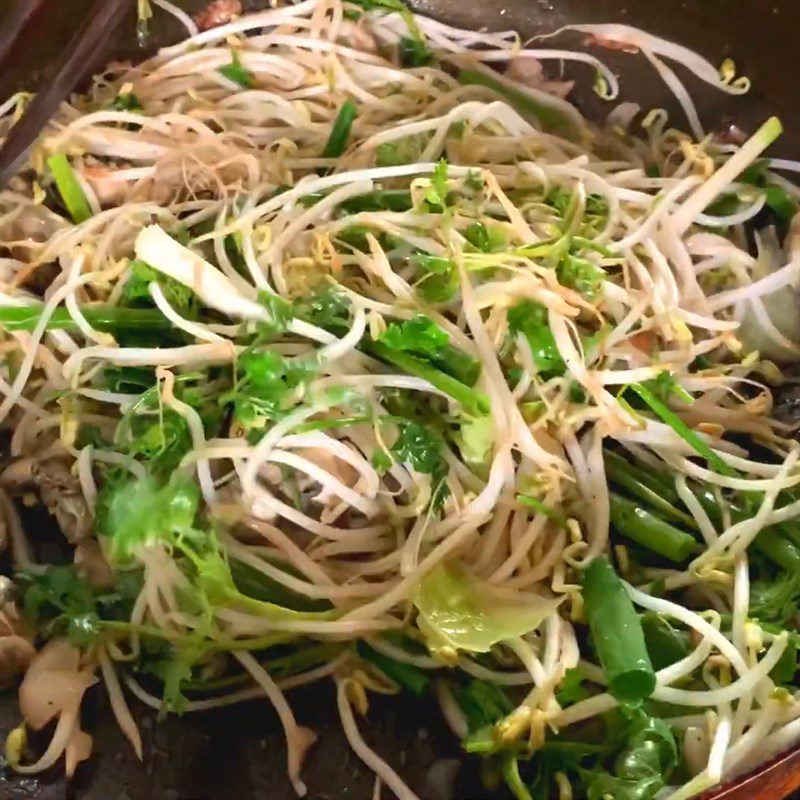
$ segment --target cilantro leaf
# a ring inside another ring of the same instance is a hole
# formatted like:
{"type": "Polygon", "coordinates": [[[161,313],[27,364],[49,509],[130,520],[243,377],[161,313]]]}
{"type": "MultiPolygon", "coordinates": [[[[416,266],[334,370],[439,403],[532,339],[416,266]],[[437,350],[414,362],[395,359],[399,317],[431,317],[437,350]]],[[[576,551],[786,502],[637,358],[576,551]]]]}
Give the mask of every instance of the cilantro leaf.
{"type": "Polygon", "coordinates": [[[208,642],[199,634],[191,634],[178,642],[167,646],[158,653],[159,658],[150,658],[140,667],[163,682],[161,714],[168,712],[182,714],[186,709],[188,700],[184,694],[185,684],[192,682],[195,669],[207,659],[209,652],[208,642]]]}
{"type": "Polygon", "coordinates": [[[172,409],[164,409],[158,414],[129,415],[124,418],[123,423],[130,437],[125,449],[133,456],[140,456],[147,462],[152,473],[160,475],[168,474],[176,468],[185,454],[191,450],[192,442],[188,426],[185,419],[172,409]]]}
{"type": "Polygon", "coordinates": [[[481,222],[477,222],[469,225],[464,232],[464,236],[471,247],[478,251],[488,253],[496,252],[504,250],[507,246],[507,239],[505,234],[499,227],[493,226],[487,226],[481,222]]]}
{"type": "Polygon", "coordinates": [[[563,707],[573,704],[587,698],[591,695],[590,691],[585,687],[586,677],[583,671],[580,667],[574,667],[567,670],[559,686],[556,698],[559,704],[563,707]]]}
{"type": "Polygon", "coordinates": [[[525,300],[509,309],[507,316],[509,329],[512,334],[522,333],[528,341],[531,351],[534,364],[544,378],[563,375],[566,369],[566,365],[561,356],[548,322],[548,311],[544,305],[529,300],[525,300]]]}
{"type": "Polygon", "coordinates": [[[332,284],[326,284],[317,291],[295,303],[297,317],[320,327],[332,333],[343,333],[350,327],[352,307],[347,295],[332,284]]]}
{"type": "Polygon", "coordinates": [[[391,449],[401,462],[409,463],[416,471],[433,475],[442,475],[447,469],[441,454],[442,442],[420,424],[414,422],[410,422],[401,426],[400,434],[391,449]]]}
{"type": "Polygon", "coordinates": [[[432,303],[446,302],[452,299],[460,286],[459,276],[455,264],[450,260],[442,257],[423,254],[417,254],[412,258],[412,262],[417,268],[420,275],[415,287],[420,296],[425,300],[432,303]]]}
{"type": "Polygon", "coordinates": [[[261,347],[255,347],[242,352],[237,361],[237,381],[234,387],[219,398],[222,405],[233,404],[236,419],[248,430],[264,427],[267,421],[280,418],[303,398],[308,381],[316,374],[318,367],[315,361],[284,358],[277,352],[261,347]]]}
{"type": "Polygon", "coordinates": [[[102,373],[104,385],[112,392],[135,394],[140,394],[155,385],[156,379],[154,369],[146,367],[109,366],[104,368],[102,373]]]}
{"type": "MultiPolygon", "coordinates": [[[[390,449],[390,453],[398,462],[406,463],[418,472],[430,475],[432,480],[431,497],[431,504],[434,509],[439,509],[448,496],[449,492],[446,482],[449,469],[442,453],[443,442],[426,427],[416,422],[401,423],[399,436],[390,449]]],[[[385,464],[385,454],[378,450],[378,462],[385,464]]]]}
{"type": "Polygon", "coordinates": [[[295,310],[290,302],[276,294],[261,291],[259,294],[259,302],[268,310],[271,319],[269,323],[265,323],[265,332],[272,336],[276,336],[284,333],[287,329],[289,324],[295,316],[295,310]]]}
{"type": "Polygon", "coordinates": [[[432,366],[468,386],[475,386],[481,371],[481,363],[457,348],[450,345],[448,334],[440,328],[429,318],[423,315],[417,315],[410,320],[391,323],[376,341],[392,351],[408,353],[428,361],[432,366]]]}
{"type": "Polygon", "coordinates": [[[111,109],[118,111],[139,111],[143,110],[143,106],[137,96],[132,92],[123,93],[117,94],[111,104],[111,109]]]}
{"type": "Polygon", "coordinates": [[[410,352],[425,356],[436,356],[449,342],[449,336],[431,320],[427,317],[418,314],[410,320],[399,323],[391,323],[378,339],[393,350],[410,352]]]}
{"type": "Polygon", "coordinates": [[[40,573],[24,573],[19,577],[22,588],[22,609],[25,617],[36,623],[37,630],[46,638],[66,637],[77,647],[87,647],[93,644],[102,630],[102,620],[107,619],[128,619],[135,600],[141,590],[142,580],[140,571],[125,572],[117,576],[117,585],[113,590],[97,592],[74,565],[55,566],[49,565],[40,573]]]}
{"type": "Polygon", "coordinates": [[[132,261],[129,266],[129,276],[124,285],[121,300],[121,305],[132,307],[152,306],[153,302],[149,290],[149,285],[154,282],[159,285],[168,303],[182,316],[192,317],[196,315],[197,305],[197,298],[192,290],[175,280],[159,272],[143,261],[137,259],[132,261]]]}
{"type": "MultiPolygon", "coordinates": [[[[144,460],[150,473],[159,478],[166,477],[175,470],[183,457],[193,446],[188,424],[184,417],[172,409],[163,407],[158,387],[152,384],[127,411],[120,422],[117,430],[116,439],[122,449],[130,455],[144,460]]],[[[198,411],[207,434],[214,435],[221,421],[221,414],[215,399],[205,389],[206,372],[179,375],[175,385],[175,395],[198,411]]],[[[121,380],[132,382],[132,388],[138,388],[133,381],[155,380],[152,370],[148,370],[140,378],[138,373],[125,373],[121,380]]]]}
{"type": "Polygon", "coordinates": [[[446,210],[448,197],[448,185],[447,181],[448,171],[448,162],[444,159],[440,159],[435,166],[430,180],[430,184],[424,195],[425,202],[429,209],[434,212],[441,213],[446,210]]]}
{"type": "Polygon", "coordinates": [[[589,260],[567,253],[556,268],[556,274],[559,281],[563,286],[573,289],[591,299],[596,296],[605,278],[605,272],[598,266],[589,260]]]}
{"type": "Polygon", "coordinates": [[[103,512],[95,522],[98,534],[109,539],[114,560],[118,562],[125,562],[141,548],[155,542],[172,543],[177,537],[191,532],[198,512],[200,498],[199,489],[193,480],[179,473],[174,473],[167,484],[161,484],[153,475],[141,479],[131,478],[127,480],[113,483],[98,499],[103,512]]]}

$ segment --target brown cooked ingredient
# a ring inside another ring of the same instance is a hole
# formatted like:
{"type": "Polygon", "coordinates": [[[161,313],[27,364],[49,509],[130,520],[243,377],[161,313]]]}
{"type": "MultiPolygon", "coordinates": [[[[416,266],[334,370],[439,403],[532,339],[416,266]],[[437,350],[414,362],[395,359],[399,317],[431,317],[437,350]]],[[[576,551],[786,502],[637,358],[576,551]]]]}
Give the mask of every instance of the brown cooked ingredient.
{"type": "Polygon", "coordinates": [[[6,602],[0,609],[0,689],[6,689],[15,683],[19,677],[24,674],[31,663],[36,653],[32,640],[32,635],[23,622],[17,609],[13,602],[6,602]]]}
{"type": "Polygon", "coordinates": [[[215,0],[195,15],[194,19],[199,29],[203,31],[226,24],[236,17],[242,14],[243,9],[240,0],[215,0]]]}
{"type": "Polygon", "coordinates": [[[71,543],[75,543],[91,534],[92,526],[92,519],[83,496],[78,479],[71,473],[69,468],[63,461],[51,460],[43,463],[37,462],[34,467],[34,479],[41,501],[55,517],[62,532],[71,543]]]}

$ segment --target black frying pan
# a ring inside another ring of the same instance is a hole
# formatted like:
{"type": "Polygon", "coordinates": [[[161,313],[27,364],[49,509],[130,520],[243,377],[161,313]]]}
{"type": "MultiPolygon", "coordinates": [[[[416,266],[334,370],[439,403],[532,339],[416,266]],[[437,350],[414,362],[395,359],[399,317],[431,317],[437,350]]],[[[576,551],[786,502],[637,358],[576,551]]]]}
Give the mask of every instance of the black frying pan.
{"type": "MultiPolygon", "coordinates": [[[[625,22],[681,42],[719,63],[726,55],[735,58],[741,73],[752,77],[755,90],[745,98],[732,98],[690,83],[705,123],[711,128],[732,123],[750,132],[769,115],[780,115],[787,132],[777,150],[789,156],[800,157],[800,105],[797,87],[797,34],[800,29],[799,0],[496,0],[418,0],[412,4],[425,13],[465,27],[516,28],[525,36],[552,30],[568,22],[625,22]]],[[[56,772],[37,781],[0,774],[0,800],[288,800],[295,797],[286,778],[284,743],[279,723],[266,700],[215,712],[161,721],[139,707],[146,760],[140,764],[110,716],[101,689],[90,696],[85,712],[85,726],[94,736],[94,755],[67,787],[56,772]]],[[[423,800],[439,800],[441,777],[457,765],[456,800],[494,800],[480,783],[477,764],[464,760],[433,703],[403,699],[376,700],[363,729],[368,740],[402,775],[423,800]]],[[[332,683],[294,694],[292,699],[299,721],[317,731],[320,739],[309,755],[304,772],[311,800],[367,800],[372,797],[373,777],[351,752],[339,728],[332,683]]],[[[0,99],[18,87],[32,88],[47,76],[41,68],[49,59],[48,50],[64,44],[75,16],[85,12],[91,0],[57,0],[47,14],[37,15],[38,35],[18,48],[12,69],[0,76],[0,99]]],[[[629,55],[605,52],[602,56],[621,74],[623,96],[647,106],[674,106],[646,63],[629,55]]],[[[110,59],[141,58],[131,17],[98,54],[97,68],[110,59]]],[[[15,693],[0,695],[0,742],[19,719],[15,693]]],[[[154,25],[153,43],[166,43],[180,34],[175,24],[154,25]]],[[[584,89],[577,97],[587,115],[606,113],[600,102],[584,89]]],[[[32,530],[52,529],[54,523],[35,511],[32,530]]],[[[186,10],[201,8],[208,0],[177,0],[186,10]]],[[[0,0],[0,20],[16,3],[28,0],[0,0]]],[[[676,112],[672,120],[680,127],[686,123],[676,112]]],[[[582,72],[584,88],[591,86],[591,77],[582,72]]],[[[248,2],[249,7],[265,6],[266,2],[248,2]]],[[[793,414],[800,415],[800,401],[796,401],[793,414]]]]}

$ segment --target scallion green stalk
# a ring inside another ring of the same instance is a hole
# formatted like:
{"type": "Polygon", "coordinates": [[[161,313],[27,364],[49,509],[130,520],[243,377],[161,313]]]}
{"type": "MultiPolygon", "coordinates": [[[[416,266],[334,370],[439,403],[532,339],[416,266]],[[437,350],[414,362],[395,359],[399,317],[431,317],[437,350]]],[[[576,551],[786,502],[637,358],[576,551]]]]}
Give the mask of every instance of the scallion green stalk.
{"type": "Polygon", "coordinates": [[[606,676],[610,693],[621,702],[637,702],[645,699],[651,695],[656,685],[656,678],[648,652],[640,619],[620,578],[606,557],[598,557],[590,563],[583,576],[584,605],[594,646],[606,676]]]}
{"type": "Polygon", "coordinates": [[[47,163],[55,182],[56,186],[70,216],[76,224],[82,223],[92,217],[93,213],[83,190],[65,154],[55,154],[48,159],[47,163]]]}

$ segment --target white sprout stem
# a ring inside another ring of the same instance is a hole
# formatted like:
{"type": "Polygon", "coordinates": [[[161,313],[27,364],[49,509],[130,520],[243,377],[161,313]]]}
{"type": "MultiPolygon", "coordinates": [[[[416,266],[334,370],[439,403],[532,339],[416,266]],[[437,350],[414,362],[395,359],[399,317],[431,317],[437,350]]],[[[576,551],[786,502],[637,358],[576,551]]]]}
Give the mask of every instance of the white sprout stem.
{"type": "Polygon", "coordinates": [[[274,707],[282,724],[287,741],[289,777],[296,792],[301,797],[306,794],[306,788],[300,778],[300,772],[304,755],[306,751],[316,738],[314,734],[307,729],[299,727],[289,706],[283,694],[272,678],[249,652],[234,651],[233,655],[251,675],[264,691],[274,707]]]}
{"type": "Polygon", "coordinates": [[[178,20],[185,27],[187,32],[190,37],[197,36],[199,32],[197,25],[190,15],[177,6],[167,0],[152,0],[153,4],[170,14],[178,20]]]}
{"type": "MultiPolygon", "coordinates": [[[[174,396],[175,377],[173,373],[159,366],[156,371],[156,377],[160,380],[164,380],[162,395],[163,402],[185,420],[190,433],[194,450],[202,452],[206,443],[204,427],[202,420],[197,410],[174,396]]],[[[210,469],[209,460],[200,458],[196,463],[197,475],[203,497],[206,503],[213,506],[217,495],[210,469]]]]}
{"type": "Polygon", "coordinates": [[[627,584],[626,588],[633,602],[647,609],[676,619],[696,631],[702,636],[709,639],[740,675],[750,672],[748,666],[735,646],[707,621],[697,613],[666,599],[653,597],[627,584]]]}
{"type": "Polygon", "coordinates": [[[90,443],[80,450],[76,463],[80,483],[83,494],[86,501],[86,506],[90,514],[94,515],[94,509],[98,491],[92,472],[92,453],[93,447],[90,443]]]}
{"type": "Polygon", "coordinates": [[[683,235],[694,222],[699,214],[743,171],[769,147],[784,131],[778,118],[772,117],[720,168],[672,214],[673,225],[679,235],[683,235]]]}
{"type": "Polygon", "coordinates": [[[152,282],[148,288],[150,294],[156,306],[177,329],[184,331],[196,339],[212,343],[216,343],[226,341],[223,337],[209,329],[206,325],[188,320],[180,316],[169,303],[158,283],[152,282]]]}
{"type": "Polygon", "coordinates": [[[345,734],[353,750],[358,756],[395,794],[399,800],[419,800],[418,796],[409,789],[397,773],[367,745],[358,730],[350,701],[347,694],[349,685],[356,685],[349,679],[343,679],[337,678],[337,705],[345,734]]]}
{"type": "Polygon", "coordinates": [[[706,706],[732,702],[740,699],[754,690],[759,683],[767,677],[772,669],[777,663],[786,647],[788,638],[784,632],[774,640],[768,652],[756,666],[743,672],[737,680],[726,686],[717,689],[701,690],[684,690],[671,687],[657,687],[653,695],[657,699],[678,705],[695,706],[706,706]]]}
{"type": "Polygon", "coordinates": [[[94,276],[87,274],[77,278],[71,283],[67,283],[54,292],[45,302],[36,325],[30,336],[30,340],[24,357],[8,393],[0,404],[0,422],[4,421],[13,407],[19,400],[33,369],[39,343],[43,336],[52,315],[58,306],[77,286],[89,282],[94,276]]]}
{"type": "Polygon", "coordinates": [[[116,719],[121,729],[130,742],[137,757],[141,760],[143,755],[141,736],[122,692],[119,680],[105,647],[99,647],[98,652],[98,659],[112,709],[116,719]]]}
{"type": "Polygon", "coordinates": [[[84,362],[91,359],[103,360],[116,365],[165,367],[228,363],[236,360],[237,348],[232,342],[223,341],[218,343],[211,343],[173,348],[111,348],[98,346],[84,348],[66,360],[62,368],[64,376],[70,378],[78,374],[84,362]]]}

